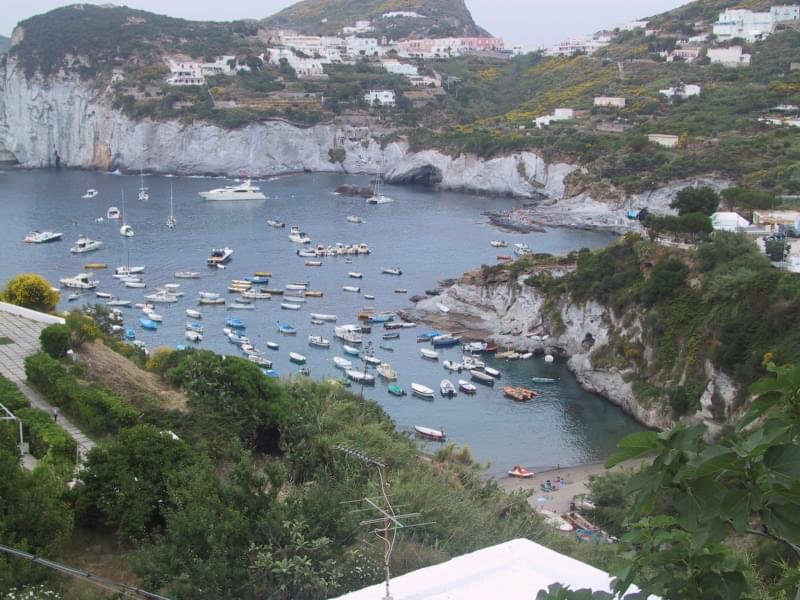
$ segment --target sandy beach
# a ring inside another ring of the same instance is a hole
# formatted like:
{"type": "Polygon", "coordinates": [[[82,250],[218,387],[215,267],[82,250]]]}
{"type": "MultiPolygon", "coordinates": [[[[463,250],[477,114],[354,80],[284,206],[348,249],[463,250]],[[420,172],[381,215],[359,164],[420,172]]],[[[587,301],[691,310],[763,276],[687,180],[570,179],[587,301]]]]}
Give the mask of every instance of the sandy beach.
{"type": "MultiPolygon", "coordinates": [[[[555,511],[560,514],[569,510],[571,502],[575,497],[589,492],[587,485],[590,476],[600,474],[606,471],[603,462],[584,465],[539,471],[531,478],[523,479],[507,476],[498,479],[497,483],[503,489],[508,491],[529,490],[533,492],[527,501],[536,509],[545,509],[555,511]],[[548,480],[557,487],[556,491],[542,492],[540,486],[548,480]],[[562,478],[563,484],[556,484],[556,478],[562,478]]],[[[649,461],[646,459],[633,459],[616,466],[611,470],[628,469],[635,469],[649,461]]]]}

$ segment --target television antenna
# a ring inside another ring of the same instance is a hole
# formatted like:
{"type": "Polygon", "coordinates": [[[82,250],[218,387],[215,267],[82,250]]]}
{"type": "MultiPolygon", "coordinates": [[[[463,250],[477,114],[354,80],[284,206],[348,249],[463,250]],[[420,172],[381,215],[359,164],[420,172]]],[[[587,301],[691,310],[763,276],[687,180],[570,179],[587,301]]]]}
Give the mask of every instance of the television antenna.
{"type": "Polygon", "coordinates": [[[345,454],[358,460],[368,466],[375,467],[379,474],[381,489],[381,497],[377,499],[367,497],[351,502],[367,504],[364,508],[352,511],[359,512],[365,511],[377,513],[378,517],[361,521],[358,525],[369,527],[371,532],[384,542],[383,564],[386,592],[382,600],[393,600],[390,591],[390,560],[394,547],[396,535],[399,530],[425,526],[433,524],[434,522],[419,522],[405,523],[404,521],[422,518],[422,514],[417,512],[398,514],[389,499],[387,474],[388,466],[384,463],[367,455],[361,450],[340,445],[334,447],[345,454]]]}

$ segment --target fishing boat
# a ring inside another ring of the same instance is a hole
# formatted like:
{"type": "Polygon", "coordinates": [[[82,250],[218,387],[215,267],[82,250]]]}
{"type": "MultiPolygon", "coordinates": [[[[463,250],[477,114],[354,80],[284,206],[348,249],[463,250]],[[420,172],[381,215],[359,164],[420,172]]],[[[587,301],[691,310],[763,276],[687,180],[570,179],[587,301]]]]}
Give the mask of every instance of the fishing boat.
{"type": "Polygon", "coordinates": [[[343,351],[347,354],[353,356],[357,356],[361,353],[359,349],[345,344],[344,346],[343,344],[343,351]]]}
{"type": "Polygon", "coordinates": [[[277,321],[276,325],[279,332],[286,335],[295,335],[297,332],[296,328],[288,324],[277,321]]]}
{"type": "Polygon", "coordinates": [[[298,226],[292,226],[289,233],[288,238],[290,242],[301,244],[311,244],[311,238],[304,232],[300,230],[298,226]]]}
{"type": "Polygon", "coordinates": [[[354,215],[350,215],[346,217],[347,222],[355,224],[363,224],[367,222],[364,219],[359,216],[354,215]]]}
{"type": "Polygon", "coordinates": [[[501,240],[492,240],[490,243],[491,246],[495,248],[500,248],[507,247],[508,245],[507,241],[501,240]]]}
{"type": "Polygon", "coordinates": [[[198,300],[198,304],[203,305],[225,305],[226,301],[222,298],[216,297],[218,298],[208,298],[200,297],[198,300]]]}
{"type": "Polygon", "coordinates": [[[270,293],[249,289],[242,292],[242,297],[246,299],[253,300],[267,300],[271,299],[272,295],[270,293]]]}
{"type": "Polygon", "coordinates": [[[415,432],[418,436],[435,441],[446,441],[446,435],[444,431],[434,429],[422,426],[414,426],[415,432]]]}
{"type": "Polygon", "coordinates": [[[447,397],[454,397],[456,394],[456,389],[452,382],[448,379],[443,379],[440,383],[440,392],[442,396],[447,397]]]}
{"type": "Polygon", "coordinates": [[[463,365],[460,363],[450,360],[443,360],[443,367],[447,370],[453,372],[461,372],[463,365]]]}
{"type": "Polygon", "coordinates": [[[128,307],[132,305],[132,301],[128,300],[124,300],[116,298],[106,302],[106,306],[117,307],[128,307]]]}
{"type": "Polygon", "coordinates": [[[343,286],[343,291],[351,293],[360,293],[360,287],[352,286],[343,286]]]}
{"type": "Polygon", "coordinates": [[[411,386],[413,394],[421,398],[430,399],[434,399],[434,392],[432,389],[425,386],[421,384],[413,383],[412,382],[411,386]]]}
{"type": "Polygon", "coordinates": [[[311,267],[321,267],[322,265],[322,261],[318,260],[308,260],[304,261],[304,266],[311,267]]]}
{"type": "Polygon", "coordinates": [[[431,338],[431,342],[434,348],[443,348],[455,346],[460,344],[460,337],[449,335],[451,334],[445,334],[431,338]]]}
{"type": "Polygon", "coordinates": [[[166,290],[161,290],[152,294],[146,295],[145,299],[151,302],[162,303],[174,303],[178,302],[179,298],[166,290]]]}
{"type": "Polygon", "coordinates": [[[266,344],[267,348],[271,350],[279,350],[280,347],[278,343],[273,341],[267,341],[266,344]]]}
{"type": "Polygon", "coordinates": [[[252,284],[259,285],[268,285],[270,276],[262,275],[257,275],[253,274],[255,275],[249,276],[244,278],[244,280],[252,284]]]}
{"type": "Polygon", "coordinates": [[[203,314],[199,311],[192,309],[186,309],[185,312],[186,316],[191,317],[189,318],[201,319],[203,314]]]}
{"type": "Polygon", "coordinates": [[[472,384],[465,380],[459,380],[458,382],[459,386],[459,390],[464,393],[469,395],[476,394],[477,390],[476,386],[472,384]]]}
{"type": "Polygon", "coordinates": [[[63,232],[55,232],[34,230],[27,234],[23,241],[27,243],[41,244],[60,240],[63,236],[63,232]]]}
{"type": "Polygon", "coordinates": [[[493,386],[495,382],[494,378],[493,378],[485,373],[476,369],[472,369],[474,370],[470,370],[470,374],[473,380],[484,385],[493,386]]]}
{"type": "Polygon", "coordinates": [[[302,305],[289,302],[284,302],[280,304],[281,309],[288,310],[300,310],[302,307],[302,305]]]}
{"type": "Polygon", "coordinates": [[[405,389],[399,385],[394,383],[387,386],[387,391],[391,394],[398,397],[402,397],[407,395],[405,389]]]}
{"type": "Polygon", "coordinates": [[[279,221],[275,219],[269,219],[265,222],[271,227],[276,228],[285,228],[285,223],[279,221]]]}
{"type": "Polygon", "coordinates": [[[359,327],[354,325],[344,325],[342,326],[338,326],[334,328],[334,336],[339,339],[340,339],[349,344],[359,345],[364,341],[359,327]]]}
{"type": "Polygon", "coordinates": [[[82,196],[83,199],[91,199],[97,197],[99,193],[97,189],[89,188],[82,196]]]}
{"type": "Polygon", "coordinates": [[[384,340],[388,340],[399,339],[400,335],[401,334],[394,332],[396,333],[386,333],[382,335],[382,339],[384,340]]]}
{"type": "Polygon", "coordinates": [[[526,479],[534,476],[535,473],[519,465],[515,465],[511,470],[507,471],[507,474],[512,477],[526,479]]]}
{"type": "Polygon", "coordinates": [[[140,317],[139,322],[142,328],[149,330],[157,330],[158,326],[157,322],[149,318],[145,317],[140,317]]]}
{"type": "Polygon", "coordinates": [[[330,340],[327,339],[321,336],[312,336],[314,335],[308,337],[309,345],[311,346],[323,348],[330,348],[330,340]]]}
{"type": "Polygon", "coordinates": [[[366,354],[362,354],[360,357],[364,362],[373,366],[380,365],[382,363],[381,359],[371,355],[366,354]]]}
{"type": "Polygon", "coordinates": [[[308,290],[305,292],[305,296],[308,297],[315,298],[319,298],[323,297],[323,292],[319,290],[308,290]]]}
{"type": "Polygon", "coordinates": [[[506,386],[503,391],[505,396],[517,402],[526,402],[531,400],[538,394],[533,390],[522,387],[506,386]]]}
{"type": "Polygon", "coordinates": [[[359,272],[348,272],[348,277],[356,279],[362,279],[363,277],[363,273],[359,272]]]}
{"type": "Polygon", "coordinates": [[[186,330],[184,334],[185,338],[186,339],[191,342],[198,343],[203,340],[203,334],[192,330],[186,330]]]}
{"type": "Polygon", "coordinates": [[[81,235],[75,243],[70,249],[70,252],[76,254],[89,252],[98,250],[104,242],[91,239],[82,235],[81,235]]]}
{"type": "Polygon", "coordinates": [[[428,332],[424,332],[417,335],[417,342],[428,342],[435,337],[442,335],[442,333],[438,331],[430,331],[428,332]]]}
{"type": "Polygon", "coordinates": [[[121,213],[118,207],[114,206],[110,206],[107,210],[106,218],[109,220],[119,220],[121,216],[121,213]]]}
{"type": "Polygon", "coordinates": [[[146,283],[137,278],[138,279],[128,279],[123,281],[125,287],[135,289],[141,289],[146,288],[146,283]]]}
{"type": "Polygon", "coordinates": [[[103,299],[111,299],[114,297],[113,294],[106,292],[96,291],[95,293],[95,297],[103,299]]]}
{"type": "Polygon", "coordinates": [[[423,347],[420,351],[421,356],[426,359],[435,361],[439,358],[438,352],[423,347]]]}
{"type": "Polygon", "coordinates": [[[64,287],[76,289],[94,289],[98,286],[98,281],[91,279],[88,273],[81,273],[71,277],[63,278],[59,279],[59,283],[64,287]]]}
{"type": "Polygon", "coordinates": [[[272,361],[263,357],[253,354],[248,354],[247,357],[248,360],[253,363],[268,369],[271,369],[273,365],[272,361]]]}
{"type": "Polygon", "coordinates": [[[372,323],[380,324],[383,323],[389,323],[395,319],[395,315],[391,313],[374,313],[376,314],[371,314],[367,320],[372,323]]]}
{"type": "Polygon", "coordinates": [[[194,322],[186,322],[185,326],[185,330],[190,331],[194,331],[199,333],[203,333],[204,331],[202,324],[194,322]]]}
{"type": "Polygon", "coordinates": [[[381,362],[376,369],[377,373],[383,378],[388,381],[395,381],[399,378],[397,372],[393,369],[389,363],[381,362]]]}
{"type": "Polygon", "coordinates": [[[241,331],[228,328],[224,328],[223,331],[228,338],[229,341],[234,344],[239,345],[249,344],[251,339],[247,336],[241,331]]]}
{"type": "Polygon", "coordinates": [[[337,320],[337,316],[332,314],[316,313],[311,313],[311,318],[316,319],[321,321],[334,322],[337,320]]]}
{"type": "Polygon", "coordinates": [[[174,278],[185,279],[196,279],[200,278],[200,273],[191,271],[179,271],[174,273],[174,278]]]}
{"type": "Polygon", "coordinates": [[[237,185],[226,186],[222,188],[218,188],[203,192],[199,192],[199,196],[205,200],[227,201],[232,200],[265,200],[266,197],[258,186],[254,185],[250,179],[247,179],[237,185]]]}
{"type": "Polygon", "coordinates": [[[347,378],[356,383],[366,385],[375,385],[375,377],[371,374],[364,371],[359,371],[350,369],[345,371],[347,378]]]}
{"type": "Polygon", "coordinates": [[[385,274],[391,275],[398,276],[402,275],[402,270],[396,267],[386,267],[382,269],[382,273],[385,274]]]}
{"type": "Polygon", "coordinates": [[[307,360],[305,356],[301,354],[294,352],[290,352],[289,357],[290,361],[296,364],[305,364],[307,360]]]}
{"type": "Polygon", "coordinates": [[[336,368],[344,370],[352,369],[352,362],[342,357],[336,356],[332,358],[336,368]]]}
{"type": "Polygon", "coordinates": [[[238,329],[246,329],[246,325],[241,319],[233,317],[235,318],[230,318],[226,319],[226,326],[231,328],[238,329]]]}
{"type": "Polygon", "coordinates": [[[207,260],[207,265],[214,267],[225,264],[232,259],[233,250],[227,246],[222,248],[213,248],[207,260]]]}

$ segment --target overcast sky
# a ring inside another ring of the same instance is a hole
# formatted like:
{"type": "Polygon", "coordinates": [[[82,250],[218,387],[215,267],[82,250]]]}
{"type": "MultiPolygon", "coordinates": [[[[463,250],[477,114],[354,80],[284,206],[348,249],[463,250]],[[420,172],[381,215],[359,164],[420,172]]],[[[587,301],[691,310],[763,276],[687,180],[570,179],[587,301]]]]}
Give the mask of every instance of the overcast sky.
{"type": "MultiPolygon", "coordinates": [[[[586,34],[619,23],[655,14],[684,4],[689,0],[465,0],[477,23],[512,44],[548,44],[564,38],[586,34]]],[[[293,0],[226,0],[222,2],[209,2],[193,0],[128,0],[125,5],[172,16],[200,20],[231,20],[243,18],[262,18],[294,3],[293,0]]],[[[55,0],[2,0],[3,7],[0,11],[0,34],[9,35],[17,22],[31,16],[71,2],[55,0]]],[[[92,3],[106,3],[107,0],[92,3]]]]}

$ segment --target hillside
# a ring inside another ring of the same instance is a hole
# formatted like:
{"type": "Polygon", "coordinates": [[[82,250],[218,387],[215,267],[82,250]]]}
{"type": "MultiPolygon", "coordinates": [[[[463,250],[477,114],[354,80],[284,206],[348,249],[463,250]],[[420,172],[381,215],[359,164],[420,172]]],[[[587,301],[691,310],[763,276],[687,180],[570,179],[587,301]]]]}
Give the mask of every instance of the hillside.
{"type": "Polygon", "coordinates": [[[375,30],[369,34],[379,36],[385,35],[391,39],[410,37],[434,37],[486,35],[486,31],[477,26],[463,0],[303,0],[266,19],[262,23],[268,27],[293,29],[305,34],[336,34],[344,27],[351,26],[357,20],[371,20],[375,30]],[[396,11],[415,12],[423,17],[404,17],[382,18],[382,14],[396,11]]]}
{"type": "Polygon", "coordinates": [[[10,46],[10,38],[0,35],[0,53],[4,53],[7,52],[10,46]]]}

